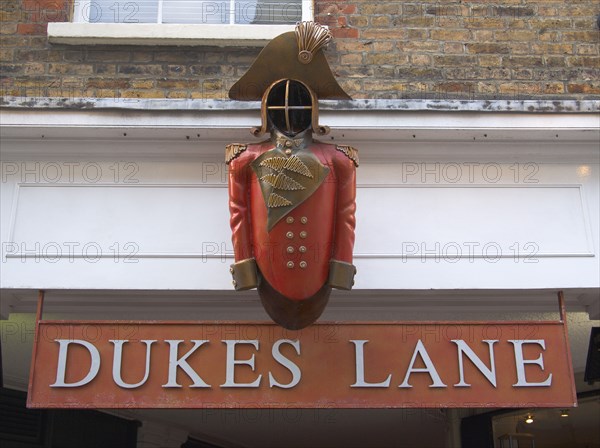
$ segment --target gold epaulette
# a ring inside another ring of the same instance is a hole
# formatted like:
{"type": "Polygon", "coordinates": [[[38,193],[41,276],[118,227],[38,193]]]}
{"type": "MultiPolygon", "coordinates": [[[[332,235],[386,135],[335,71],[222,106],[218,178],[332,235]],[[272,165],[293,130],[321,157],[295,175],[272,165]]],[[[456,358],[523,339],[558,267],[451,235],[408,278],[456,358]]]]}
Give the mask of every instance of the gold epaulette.
{"type": "Polygon", "coordinates": [[[350,160],[352,160],[356,167],[360,166],[359,165],[359,162],[358,151],[356,148],[346,145],[336,145],[336,149],[341,152],[345,154],[350,160]]]}
{"type": "Polygon", "coordinates": [[[236,158],[243,152],[247,149],[247,144],[235,143],[233,143],[226,146],[226,148],[225,163],[228,164],[233,160],[236,158]]]}

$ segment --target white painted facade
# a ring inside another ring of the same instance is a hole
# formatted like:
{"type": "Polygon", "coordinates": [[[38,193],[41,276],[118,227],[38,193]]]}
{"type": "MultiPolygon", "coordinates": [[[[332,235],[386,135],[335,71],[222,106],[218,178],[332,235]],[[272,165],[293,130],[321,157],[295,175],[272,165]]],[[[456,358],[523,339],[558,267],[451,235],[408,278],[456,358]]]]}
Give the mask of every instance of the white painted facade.
{"type": "MultiPolygon", "coordinates": [[[[599,288],[599,226],[598,117],[593,115],[478,114],[362,112],[371,120],[350,119],[347,113],[324,112],[321,120],[336,129],[328,139],[356,145],[360,151],[361,165],[358,171],[356,263],[359,270],[355,290],[558,289],[599,288]]],[[[219,115],[120,112],[4,112],[2,205],[3,289],[229,290],[232,252],[228,222],[226,165],[222,162],[224,144],[233,141],[253,141],[241,131],[256,123],[255,111],[238,111],[238,117],[225,123],[219,115]]]]}
{"type": "MultiPolygon", "coordinates": [[[[557,319],[556,291],[564,289],[569,313],[573,365],[580,390],[590,328],[600,316],[600,117],[595,112],[421,111],[362,107],[342,110],[323,107],[320,121],[333,129],[323,140],[354,145],[360,150],[357,192],[356,285],[352,292],[336,292],[323,318],[327,320],[356,320],[557,319]]],[[[30,322],[38,289],[48,290],[47,315],[64,318],[217,319],[267,319],[254,292],[234,293],[228,268],[232,258],[227,202],[227,172],[223,159],[225,143],[254,141],[248,130],[259,121],[255,106],[236,108],[205,107],[201,110],[148,110],[124,105],[86,110],[66,110],[11,108],[2,110],[1,270],[2,316],[12,322],[30,322]]],[[[22,343],[4,350],[5,381],[18,388],[26,384],[29,351],[22,343]]],[[[161,422],[192,420],[192,416],[160,417],[161,422]]],[[[215,429],[215,441],[223,435],[215,429]]]]}

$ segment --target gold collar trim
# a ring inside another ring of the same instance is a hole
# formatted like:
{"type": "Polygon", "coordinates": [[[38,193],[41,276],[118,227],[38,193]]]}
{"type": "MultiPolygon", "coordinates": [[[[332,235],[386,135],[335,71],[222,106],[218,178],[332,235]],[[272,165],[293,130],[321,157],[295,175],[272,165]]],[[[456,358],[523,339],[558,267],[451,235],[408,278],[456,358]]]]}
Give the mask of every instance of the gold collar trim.
{"type": "Polygon", "coordinates": [[[271,139],[275,146],[279,149],[285,150],[289,149],[293,150],[303,148],[309,145],[313,141],[312,136],[312,129],[308,129],[293,137],[289,137],[280,132],[274,129],[271,134],[271,139]]]}

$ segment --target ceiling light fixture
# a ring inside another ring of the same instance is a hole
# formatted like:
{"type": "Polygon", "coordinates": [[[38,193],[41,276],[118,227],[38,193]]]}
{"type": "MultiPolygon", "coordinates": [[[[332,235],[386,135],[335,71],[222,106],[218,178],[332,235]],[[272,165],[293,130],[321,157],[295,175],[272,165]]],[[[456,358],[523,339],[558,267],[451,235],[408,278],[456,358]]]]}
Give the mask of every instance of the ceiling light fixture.
{"type": "Polygon", "coordinates": [[[527,416],[525,420],[525,423],[529,424],[533,423],[534,420],[532,415],[531,414],[527,414],[527,416]]]}

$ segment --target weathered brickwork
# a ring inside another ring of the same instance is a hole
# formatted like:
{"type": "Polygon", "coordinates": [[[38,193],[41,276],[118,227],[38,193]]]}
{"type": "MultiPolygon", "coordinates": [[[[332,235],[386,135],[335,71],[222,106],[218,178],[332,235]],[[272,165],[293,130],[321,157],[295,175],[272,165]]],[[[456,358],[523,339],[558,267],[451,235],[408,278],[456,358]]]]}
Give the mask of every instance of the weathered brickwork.
{"type": "MultiPolygon", "coordinates": [[[[316,20],[329,26],[336,38],[326,51],[333,70],[346,90],[355,98],[525,99],[538,98],[588,99],[600,97],[600,67],[598,18],[600,3],[595,0],[516,0],[459,2],[441,1],[353,1],[347,2],[316,1],[316,20]]],[[[227,98],[227,90],[244,72],[259,52],[256,48],[109,46],[81,46],[48,44],[46,32],[47,21],[68,21],[72,4],[64,0],[2,0],[1,5],[0,51],[2,96],[35,97],[89,97],[110,98],[125,101],[129,98],[227,98]]]]}

